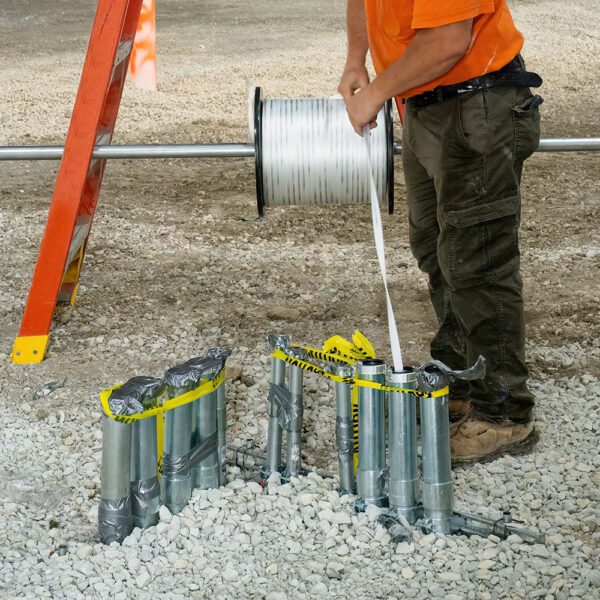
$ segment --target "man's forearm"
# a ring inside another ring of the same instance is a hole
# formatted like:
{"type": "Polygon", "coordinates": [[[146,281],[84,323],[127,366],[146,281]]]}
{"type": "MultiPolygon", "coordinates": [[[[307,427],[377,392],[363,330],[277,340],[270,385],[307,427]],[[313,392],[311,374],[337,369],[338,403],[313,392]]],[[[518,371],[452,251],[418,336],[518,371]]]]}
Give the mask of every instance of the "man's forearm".
{"type": "Polygon", "coordinates": [[[415,36],[402,56],[372,82],[368,91],[373,95],[376,102],[381,103],[392,97],[399,95],[406,91],[436,79],[451,69],[466,52],[470,41],[471,20],[440,28],[419,31],[415,36]]]}
{"type": "Polygon", "coordinates": [[[347,52],[347,63],[364,65],[366,59],[366,55],[368,51],[368,40],[364,0],[347,0],[346,18],[348,47],[347,52]]]}

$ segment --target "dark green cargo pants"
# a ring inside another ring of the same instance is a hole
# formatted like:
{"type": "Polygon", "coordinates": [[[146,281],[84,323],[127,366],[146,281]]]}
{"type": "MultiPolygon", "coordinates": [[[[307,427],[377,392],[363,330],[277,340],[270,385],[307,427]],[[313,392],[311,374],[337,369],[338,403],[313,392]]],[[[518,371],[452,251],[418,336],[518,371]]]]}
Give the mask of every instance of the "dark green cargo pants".
{"type": "Polygon", "coordinates": [[[405,118],[402,153],[409,208],[409,231],[411,247],[420,267],[429,277],[430,297],[439,321],[439,329],[431,344],[431,355],[454,368],[470,367],[481,353],[487,361],[487,374],[484,380],[470,383],[458,382],[451,386],[451,395],[456,398],[470,396],[474,407],[474,416],[486,421],[523,423],[530,420],[534,400],[527,386],[528,373],[524,353],[525,331],[518,234],[520,219],[520,183],[523,161],[533,153],[539,142],[539,108],[533,107],[530,89],[511,87],[498,87],[464,94],[444,102],[417,109],[408,102],[405,118]]]}

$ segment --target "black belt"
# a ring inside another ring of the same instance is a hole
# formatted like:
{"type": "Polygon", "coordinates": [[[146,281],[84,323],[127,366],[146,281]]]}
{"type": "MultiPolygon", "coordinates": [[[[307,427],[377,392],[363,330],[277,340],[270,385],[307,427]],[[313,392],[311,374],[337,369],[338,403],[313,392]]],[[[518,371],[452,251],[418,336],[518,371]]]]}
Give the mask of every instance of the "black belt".
{"type": "Polygon", "coordinates": [[[456,84],[438,87],[433,90],[422,93],[405,100],[411,107],[422,108],[435,103],[440,103],[464,93],[501,86],[528,87],[538,88],[542,83],[542,79],[537,73],[524,71],[521,58],[518,56],[499,70],[456,84]]]}

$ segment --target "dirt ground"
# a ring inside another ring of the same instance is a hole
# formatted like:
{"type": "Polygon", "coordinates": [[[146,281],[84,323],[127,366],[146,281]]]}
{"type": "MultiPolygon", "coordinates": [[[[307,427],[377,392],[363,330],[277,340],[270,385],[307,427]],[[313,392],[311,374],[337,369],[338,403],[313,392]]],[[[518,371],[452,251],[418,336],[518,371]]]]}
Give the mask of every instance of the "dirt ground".
{"type": "MultiPolygon", "coordinates": [[[[0,163],[0,403],[7,419],[17,418],[25,409],[32,424],[60,411],[67,422],[79,411],[94,430],[98,427],[97,391],[136,374],[154,374],[219,342],[236,348],[232,361],[243,369],[244,384],[249,390],[266,376],[264,334],[274,330],[291,334],[295,340],[318,344],[335,332],[347,336],[358,326],[385,355],[389,354],[384,303],[373,243],[368,207],[270,209],[263,221],[256,218],[253,162],[241,159],[220,160],[111,161],[107,167],[76,306],[55,320],[47,358],[40,366],[12,366],[7,360],[21,319],[58,166],[55,162],[0,163]],[[42,401],[32,399],[45,382],[68,378],[65,390],[42,401]],[[274,305],[298,309],[298,319],[273,321],[268,315],[274,305]]],[[[151,95],[126,86],[114,143],[247,141],[246,87],[249,81],[264,87],[267,97],[328,96],[335,91],[345,52],[343,1],[158,0],[159,92],[151,95]]],[[[521,243],[528,329],[528,359],[534,382],[556,380],[560,388],[582,378],[596,381],[600,367],[598,292],[600,261],[598,155],[591,153],[537,154],[528,161],[524,172],[521,243]]],[[[71,0],[4,0],[0,9],[0,144],[61,144],[66,134],[96,3],[71,0]]],[[[519,0],[511,3],[516,20],[526,37],[525,56],[530,68],[544,76],[543,137],[600,135],[599,85],[600,21],[595,0],[579,0],[568,5],[557,0],[519,0]]],[[[397,307],[401,340],[407,363],[420,363],[428,358],[428,342],[435,327],[424,276],[418,271],[408,248],[405,200],[401,167],[396,165],[396,215],[383,217],[392,294],[397,307]]],[[[231,439],[243,439],[251,412],[240,393],[233,399],[231,439]]],[[[553,419],[538,394],[543,449],[555,448],[542,423],[553,419]]],[[[323,468],[331,468],[331,444],[325,453],[313,447],[310,457],[323,468]]],[[[599,416],[598,397],[589,397],[590,420],[599,416]]],[[[263,443],[264,428],[250,425],[250,436],[263,443]]],[[[25,460],[31,450],[20,446],[14,460],[25,460]]],[[[264,397],[251,399],[251,407],[264,406],[264,397]]],[[[309,428],[320,420],[315,405],[309,428]]]]}

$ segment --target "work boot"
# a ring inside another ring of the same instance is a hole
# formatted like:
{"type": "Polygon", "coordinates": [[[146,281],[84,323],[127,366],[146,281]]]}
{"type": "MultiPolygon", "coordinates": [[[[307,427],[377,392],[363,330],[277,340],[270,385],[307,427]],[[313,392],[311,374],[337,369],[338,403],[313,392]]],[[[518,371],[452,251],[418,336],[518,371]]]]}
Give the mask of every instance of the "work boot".
{"type": "Polygon", "coordinates": [[[448,404],[450,421],[455,422],[471,414],[472,406],[470,399],[466,398],[450,398],[448,404]]]}
{"type": "Polygon", "coordinates": [[[499,425],[470,418],[466,418],[451,425],[450,434],[450,441],[452,461],[452,465],[465,464],[477,462],[488,462],[506,454],[516,455],[529,452],[535,445],[540,437],[531,422],[524,424],[499,425]]]}

